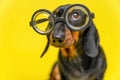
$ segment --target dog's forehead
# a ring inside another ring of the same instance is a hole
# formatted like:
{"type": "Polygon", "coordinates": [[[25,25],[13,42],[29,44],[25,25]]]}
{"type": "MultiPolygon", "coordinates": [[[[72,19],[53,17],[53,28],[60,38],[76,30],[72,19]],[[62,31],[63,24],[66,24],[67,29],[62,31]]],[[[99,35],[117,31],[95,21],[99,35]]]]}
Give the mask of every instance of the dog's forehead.
{"type": "Polygon", "coordinates": [[[54,13],[58,13],[62,10],[66,11],[65,10],[71,5],[69,4],[65,5],[62,5],[57,7],[53,12],[54,13]]]}

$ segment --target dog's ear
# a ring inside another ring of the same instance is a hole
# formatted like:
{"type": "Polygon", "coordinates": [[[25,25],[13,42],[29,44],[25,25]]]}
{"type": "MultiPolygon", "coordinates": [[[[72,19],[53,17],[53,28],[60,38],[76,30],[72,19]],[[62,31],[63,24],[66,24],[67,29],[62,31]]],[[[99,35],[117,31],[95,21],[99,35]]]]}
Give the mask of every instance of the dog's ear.
{"type": "MultiPolygon", "coordinates": [[[[45,48],[40,57],[41,58],[42,58],[49,48],[50,44],[50,39],[49,38],[50,34],[47,35],[47,40],[48,40],[45,48]]],[[[46,30],[50,28],[51,26],[50,22],[49,24],[48,22],[48,28],[47,26],[46,30]]]]}
{"type": "Polygon", "coordinates": [[[90,57],[96,57],[98,55],[99,49],[99,37],[98,32],[93,23],[92,22],[88,29],[85,30],[84,37],[84,50],[87,56],[88,55],[90,57]]]}

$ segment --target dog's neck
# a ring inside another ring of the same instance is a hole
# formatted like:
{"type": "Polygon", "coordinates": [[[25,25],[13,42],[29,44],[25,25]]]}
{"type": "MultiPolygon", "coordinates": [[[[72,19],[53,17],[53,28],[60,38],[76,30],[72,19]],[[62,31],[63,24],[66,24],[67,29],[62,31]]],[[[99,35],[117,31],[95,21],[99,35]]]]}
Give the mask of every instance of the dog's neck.
{"type": "Polygon", "coordinates": [[[83,47],[84,45],[83,44],[84,40],[83,35],[82,36],[81,35],[79,39],[74,46],[70,46],[72,47],[65,49],[67,48],[61,48],[59,54],[59,62],[58,60],[59,67],[61,70],[61,75],[63,75],[69,78],[66,80],[71,80],[71,76],[75,77],[74,78],[74,80],[76,80],[75,76],[76,77],[78,77],[79,79],[80,75],[84,74],[84,70],[85,72],[88,68],[89,70],[90,61],[89,57],[85,54],[83,47]]]}
{"type": "MultiPolygon", "coordinates": [[[[82,63],[81,56],[84,52],[82,48],[83,48],[82,43],[83,45],[82,41],[83,41],[81,37],[81,41],[80,39],[75,46],[71,46],[70,48],[64,49],[66,48],[61,48],[60,51],[59,55],[59,59],[58,63],[59,61],[59,66],[62,72],[60,73],[64,75],[64,76],[67,75],[67,77],[72,78],[69,76],[74,76],[79,77],[80,73],[83,72],[84,72],[84,70],[82,66],[82,63]]],[[[69,78],[68,80],[70,80],[69,78]]]]}

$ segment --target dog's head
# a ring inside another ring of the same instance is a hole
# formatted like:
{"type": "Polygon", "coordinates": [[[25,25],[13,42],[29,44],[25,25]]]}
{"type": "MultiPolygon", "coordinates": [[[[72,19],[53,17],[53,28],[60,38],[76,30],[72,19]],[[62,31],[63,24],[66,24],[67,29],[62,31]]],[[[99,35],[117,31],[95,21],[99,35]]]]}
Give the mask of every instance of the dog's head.
{"type": "Polygon", "coordinates": [[[42,55],[42,57],[47,50],[50,44],[56,47],[63,48],[69,48],[71,46],[75,45],[79,40],[81,35],[85,35],[83,36],[84,42],[84,50],[87,55],[91,57],[93,57],[97,56],[98,52],[99,41],[99,37],[96,29],[93,23],[92,19],[94,18],[94,14],[90,12],[88,8],[83,5],[79,4],[76,4],[72,5],[64,5],[59,7],[52,12],[52,13],[47,10],[42,9],[35,12],[32,17],[30,24],[33,28],[36,31],[41,34],[46,34],[48,39],[48,42],[46,47],[42,55]],[[45,31],[40,30],[36,25],[37,24],[44,22],[46,21],[50,21],[49,22],[45,31]],[[38,19],[36,22],[35,19],[39,14],[43,14],[43,13],[48,15],[49,14],[48,18],[38,19]]]}

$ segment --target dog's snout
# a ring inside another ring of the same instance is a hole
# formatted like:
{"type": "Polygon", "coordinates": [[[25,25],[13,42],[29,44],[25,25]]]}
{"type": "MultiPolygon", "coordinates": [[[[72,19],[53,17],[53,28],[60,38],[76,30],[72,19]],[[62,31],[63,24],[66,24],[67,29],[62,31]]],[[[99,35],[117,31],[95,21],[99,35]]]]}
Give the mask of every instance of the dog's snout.
{"type": "Polygon", "coordinates": [[[52,40],[51,38],[53,44],[56,45],[60,45],[64,42],[65,36],[65,24],[63,22],[59,22],[57,23],[56,23],[55,27],[52,33],[52,38],[51,36],[52,40]]]}

